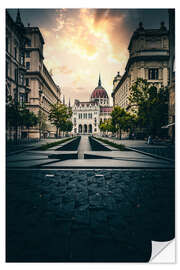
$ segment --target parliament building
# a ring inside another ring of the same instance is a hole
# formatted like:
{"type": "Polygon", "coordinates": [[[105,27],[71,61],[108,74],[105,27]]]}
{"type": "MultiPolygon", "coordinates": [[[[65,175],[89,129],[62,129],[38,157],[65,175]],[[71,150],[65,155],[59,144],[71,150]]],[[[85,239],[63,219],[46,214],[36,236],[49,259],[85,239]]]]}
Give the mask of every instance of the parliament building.
{"type": "Polygon", "coordinates": [[[112,106],[109,105],[109,98],[107,93],[105,89],[102,87],[100,75],[99,77],[98,86],[93,90],[89,101],[83,102],[77,100],[76,99],[72,108],[73,116],[72,114],[73,128],[73,134],[100,134],[99,124],[105,120],[111,118],[112,106]]]}

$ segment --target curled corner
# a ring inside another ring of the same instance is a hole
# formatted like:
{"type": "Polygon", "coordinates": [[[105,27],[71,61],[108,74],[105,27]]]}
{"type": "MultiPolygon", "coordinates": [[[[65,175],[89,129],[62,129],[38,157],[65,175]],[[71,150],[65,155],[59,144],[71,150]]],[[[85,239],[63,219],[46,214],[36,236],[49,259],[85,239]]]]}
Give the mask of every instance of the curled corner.
{"type": "Polygon", "coordinates": [[[151,257],[149,262],[152,263],[175,263],[175,239],[172,240],[164,242],[152,241],[152,252],[151,257]]]}

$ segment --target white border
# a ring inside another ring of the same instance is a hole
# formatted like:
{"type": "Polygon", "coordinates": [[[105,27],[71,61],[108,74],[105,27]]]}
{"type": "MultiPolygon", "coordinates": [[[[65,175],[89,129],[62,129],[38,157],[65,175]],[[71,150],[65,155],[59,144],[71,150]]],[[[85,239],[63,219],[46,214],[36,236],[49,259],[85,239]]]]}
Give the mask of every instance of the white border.
{"type": "MultiPolygon", "coordinates": [[[[177,267],[178,265],[178,257],[176,260],[177,264],[173,265],[165,264],[160,265],[150,264],[118,264],[114,263],[112,264],[108,263],[104,264],[86,264],[82,263],[74,264],[65,263],[59,264],[40,263],[26,264],[23,263],[19,264],[15,264],[13,263],[9,264],[5,263],[5,191],[5,132],[5,128],[4,91],[4,86],[5,70],[4,66],[5,60],[5,42],[2,42],[4,38],[5,34],[5,16],[4,8],[61,8],[59,7],[67,8],[129,8],[176,8],[176,28],[178,29],[180,16],[179,15],[178,1],[172,1],[152,0],[147,2],[143,1],[117,1],[113,0],[109,1],[105,0],[97,1],[93,0],[85,1],[78,1],[80,0],[72,1],[39,1],[35,0],[27,1],[14,1],[6,0],[1,3],[0,18],[0,35],[1,39],[0,46],[0,56],[1,62],[0,71],[0,110],[1,130],[0,134],[1,156],[0,154],[1,182],[0,194],[1,202],[1,211],[0,218],[1,222],[0,249],[0,255],[1,269],[8,269],[11,267],[24,270],[24,268],[29,269],[39,269],[41,266],[44,269],[49,269],[49,266],[62,269],[66,268],[73,267],[73,269],[91,269],[91,267],[105,270],[110,267],[117,268],[123,266],[123,268],[131,267],[139,269],[144,266],[151,267],[151,266],[160,268],[163,267],[163,269],[170,266],[177,267]]],[[[179,180],[178,178],[179,174],[177,170],[176,181],[176,208],[178,205],[178,201],[177,190],[179,190],[179,180]]],[[[161,259],[167,261],[167,257],[174,252],[174,245],[169,246],[169,253],[164,255],[161,259]]],[[[179,100],[178,95],[179,95],[178,86],[178,74],[176,74],[176,98],[176,102],[179,100]]],[[[179,36],[178,31],[176,31],[176,37],[177,43],[176,47],[179,48],[179,36]]],[[[176,125],[176,138],[178,138],[179,125],[177,120],[176,125]]],[[[179,59],[179,54],[177,49],[176,54],[176,67],[179,59]]],[[[176,220],[179,220],[178,212],[176,209],[176,220]]],[[[176,139],[176,149],[179,150],[178,142],[176,139]]],[[[176,155],[176,165],[177,163],[177,157],[176,155]]],[[[176,221],[176,229],[178,227],[176,221]]],[[[179,110],[176,110],[178,115],[179,110]]],[[[179,71],[176,69],[176,73],[179,71]]],[[[178,233],[176,230],[176,236],[178,233]]]]}

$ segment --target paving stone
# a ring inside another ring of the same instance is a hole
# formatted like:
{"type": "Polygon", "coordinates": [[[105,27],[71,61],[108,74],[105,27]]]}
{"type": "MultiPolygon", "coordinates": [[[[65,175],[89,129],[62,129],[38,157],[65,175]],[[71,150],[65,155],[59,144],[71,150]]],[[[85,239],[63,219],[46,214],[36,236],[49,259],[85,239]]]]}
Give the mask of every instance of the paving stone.
{"type": "Polygon", "coordinates": [[[97,209],[102,208],[104,207],[104,203],[102,197],[99,193],[96,193],[96,194],[89,197],[89,201],[90,207],[91,208],[97,209]]]}
{"type": "Polygon", "coordinates": [[[75,193],[72,189],[67,191],[66,191],[64,195],[63,196],[63,202],[66,203],[72,201],[76,200],[75,199],[75,193]]]}
{"type": "Polygon", "coordinates": [[[88,224],[89,224],[90,218],[89,211],[87,207],[85,209],[79,208],[75,210],[74,216],[75,222],[79,223],[88,224]]]}
{"type": "Polygon", "coordinates": [[[71,202],[67,202],[63,204],[63,210],[69,213],[70,213],[74,210],[75,206],[75,201],[69,201],[71,202]]]}
{"type": "Polygon", "coordinates": [[[83,229],[81,231],[77,231],[72,234],[70,241],[70,253],[69,255],[70,261],[85,262],[90,262],[92,259],[92,246],[93,244],[91,239],[89,230],[83,229]]]}
{"type": "Polygon", "coordinates": [[[136,170],[132,171],[126,170],[79,170],[57,171],[48,169],[47,171],[7,171],[7,182],[6,186],[7,198],[7,255],[9,261],[52,261],[56,262],[66,261],[71,262],[76,261],[127,261],[147,261],[150,259],[151,247],[149,240],[151,238],[157,241],[167,241],[174,237],[174,174],[173,170],[136,170]],[[100,186],[97,180],[104,179],[100,186]],[[99,177],[95,177],[96,174],[104,176],[99,177]],[[84,180],[79,181],[80,178],[84,180]]]}
{"type": "Polygon", "coordinates": [[[115,210],[117,209],[117,205],[115,199],[111,196],[111,192],[109,195],[110,196],[105,196],[104,199],[105,209],[110,210],[108,211],[115,210]]]}
{"type": "Polygon", "coordinates": [[[93,183],[88,185],[88,189],[89,195],[92,195],[93,193],[93,195],[97,193],[97,185],[98,187],[97,183],[93,183]]]}
{"type": "Polygon", "coordinates": [[[116,248],[113,241],[109,239],[94,239],[93,252],[92,257],[93,255],[93,261],[98,262],[110,262],[117,261],[117,258],[120,256],[115,256],[116,252],[116,248]]]}
{"type": "Polygon", "coordinates": [[[82,185],[82,182],[80,185],[79,181],[76,185],[76,191],[79,192],[85,192],[86,194],[87,190],[86,183],[85,181],[82,185]]]}
{"type": "Polygon", "coordinates": [[[76,193],[76,204],[77,208],[78,206],[87,205],[89,203],[88,196],[88,192],[86,191],[84,192],[80,192],[76,193]]]}

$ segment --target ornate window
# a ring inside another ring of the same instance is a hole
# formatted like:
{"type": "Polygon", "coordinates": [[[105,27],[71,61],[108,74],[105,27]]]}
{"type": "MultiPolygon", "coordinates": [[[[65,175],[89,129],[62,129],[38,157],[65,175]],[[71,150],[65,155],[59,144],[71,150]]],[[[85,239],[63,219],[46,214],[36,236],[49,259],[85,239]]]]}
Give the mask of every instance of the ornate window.
{"type": "Polygon", "coordinates": [[[29,70],[30,70],[30,62],[26,62],[26,69],[29,70]]]}
{"type": "Polygon", "coordinates": [[[19,101],[21,106],[22,106],[25,100],[25,98],[24,94],[20,94],[19,101]]]}
{"type": "Polygon", "coordinates": [[[148,79],[151,80],[158,80],[159,76],[159,73],[157,68],[151,68],[153,69],[149,69],[148,72],[148,79]]]}
{"type": "Polygon", "coordinates": [[[29,86],[29,78],[26,78],[26,86],[29,86]]]}
{"type": "Polygon", "coordinates": [[[26,58],[30,58],[30,51],[27,51],[26,54],[26,58]]]}
{"type": "Polygon", "coordinates": [[[82,113],[79,113],[79,119],[82,119],[82,113]]]}
{"type": "Polygon", "coordinates": [[[14,56],[16,60],[17,58],[17,47],[14,47],[14,56]]]}
{"type": "Polygon", "coordinates": [[[31,47],[31,40],[29,39],[27,43],[27,46],[30,47],[31,47]]]}

